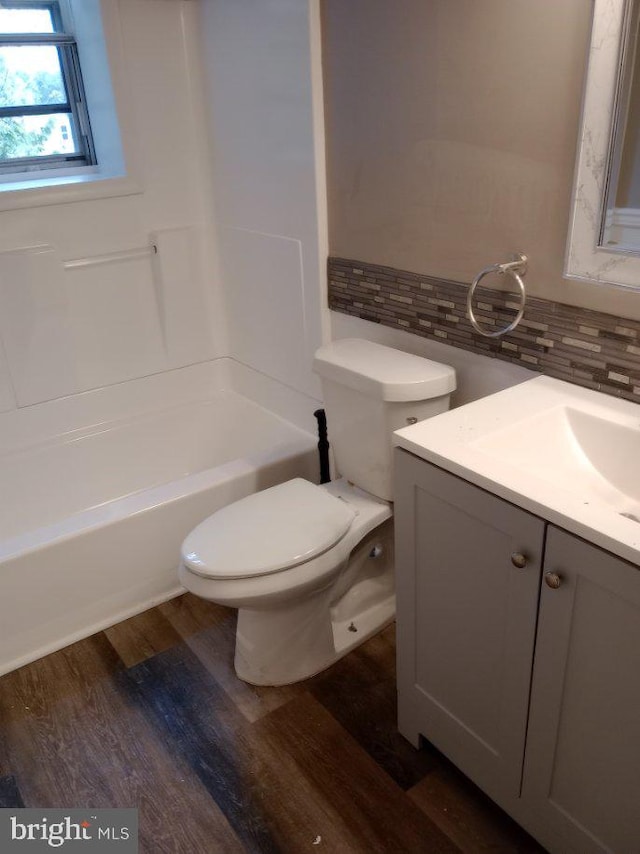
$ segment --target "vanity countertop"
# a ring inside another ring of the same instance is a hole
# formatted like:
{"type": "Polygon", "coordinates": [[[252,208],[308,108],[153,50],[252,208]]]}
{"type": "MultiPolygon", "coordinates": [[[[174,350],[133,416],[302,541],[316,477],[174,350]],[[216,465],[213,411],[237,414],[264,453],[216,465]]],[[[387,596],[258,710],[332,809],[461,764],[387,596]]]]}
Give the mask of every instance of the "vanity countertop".
{"type": "Polygon", "coordinates": [[[545,376],[538,377],[398,431],[394,435],[394,444],[635,564],[640,564],[640,405],[545,376]]]}

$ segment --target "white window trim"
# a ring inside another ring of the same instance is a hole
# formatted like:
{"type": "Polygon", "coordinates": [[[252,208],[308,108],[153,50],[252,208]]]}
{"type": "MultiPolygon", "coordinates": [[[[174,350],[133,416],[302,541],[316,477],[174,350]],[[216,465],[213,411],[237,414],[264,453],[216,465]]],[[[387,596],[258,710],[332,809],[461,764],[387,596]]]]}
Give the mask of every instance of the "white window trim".
{"type": "Polygon", "coordinates": [[[139,155],[134,115],[128,91],[128,78],[119,9],[121,0],[68,0],[76,34],[90,117],[94,133],[98,165],[66,170],[50,170],[21,176],[15,173],[0,184],[0,211],[69,203],[96,199],[141,194],[143,190],[139,177],[139,155]],[[89,7],[101,13],[106,58],[111,82],[111,91],[105,98],[105,91],[109,87],[91,85],[93,75],[98,73],[90,58],[104,46],[92,43],[91,49],[82,50],[88,39],[83,36],[83,21],[86,21],[89,7]],[[114,114],[119,130],[119,140],[114,133],[114,114]],[[99,90],[100,98],[95,97],[99,90]]]}

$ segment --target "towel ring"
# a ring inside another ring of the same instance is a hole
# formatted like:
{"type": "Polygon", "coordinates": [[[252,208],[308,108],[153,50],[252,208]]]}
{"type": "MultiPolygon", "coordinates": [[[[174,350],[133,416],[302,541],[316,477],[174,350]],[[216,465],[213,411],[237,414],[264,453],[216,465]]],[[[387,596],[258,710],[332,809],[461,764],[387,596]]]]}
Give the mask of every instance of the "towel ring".
{"type": "Polygon", "coordinates": [[[518,324],[522,318],[524,312],[526,297],[525,287],[522,278],[526,273],[528,260],[527,255],[519,254],[514,256],[511,262],[489,266],[483,269],[472,282],[467,295],[467,313],[472,326],[478,333],[486,337],[496,338],[511,332],[518,324]],[[475,291],[482,279],[490,273],[496,273],[500,275],[510,274],[518,285],[520,292],[520,305],[515,318],[510,324],[500,330],[488,331],[480,326],[473,310],[472,302],[475,291]]]}

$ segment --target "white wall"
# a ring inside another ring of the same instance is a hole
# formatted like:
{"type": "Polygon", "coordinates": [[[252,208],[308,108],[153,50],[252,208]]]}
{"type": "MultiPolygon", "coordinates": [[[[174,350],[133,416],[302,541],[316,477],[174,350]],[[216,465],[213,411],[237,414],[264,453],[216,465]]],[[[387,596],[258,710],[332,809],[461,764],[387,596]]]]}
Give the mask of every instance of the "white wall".
{"type": "Polygon", "coordinates": [[[324,161],[318,0],[202,0],[206,67],[212,113],[211,131],[218,238],[228,311],[231,354],[240,361],[303,393],[318,396],[320,386],[311,372],[312,357],[328,329],[326,305],[326,231],[324,161]]]}
{"type": "Polygon", "coordinates": [[[56,204],[44,204],[0,212],[0,413],[213,358],[227,353],[226,326],[212,251],[212,211],[199,45],[198,4],[171,0],[102,0],[120,15],[120,29],[110,30],[111,52],[121,56],[118,69],[128,94],[129,106],[123,131],[138,150],[136,181],[140,191],[126,196],[56,204]],[[93,258],[151,245],[155,240],[159,254],[72,268],[63,263],[80,258],[93,258]]]}

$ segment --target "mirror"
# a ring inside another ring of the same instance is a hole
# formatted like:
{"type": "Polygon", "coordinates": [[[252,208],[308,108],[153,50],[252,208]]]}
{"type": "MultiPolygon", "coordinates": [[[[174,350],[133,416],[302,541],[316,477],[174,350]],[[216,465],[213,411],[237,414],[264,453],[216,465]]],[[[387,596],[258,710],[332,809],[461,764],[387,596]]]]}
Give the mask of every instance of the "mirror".
{"type": "Polygon", "coordinates": [[[640,47],[638,41],[640,14],[640,0],[595,0],[592,34],[579,143],[565,274],[570,277],[640,289],[640,47]]]}

